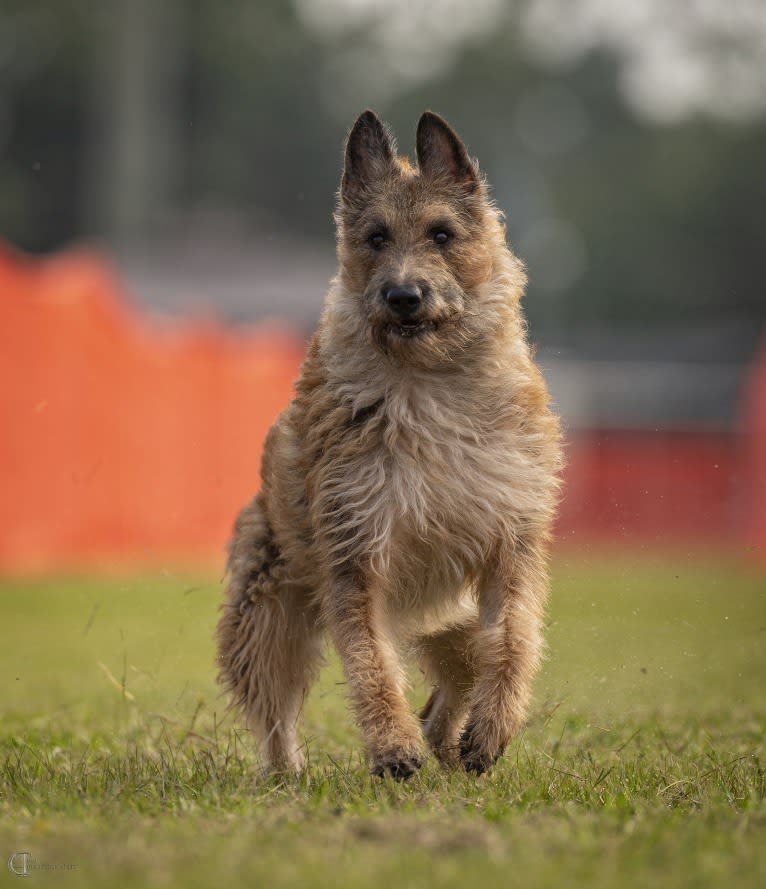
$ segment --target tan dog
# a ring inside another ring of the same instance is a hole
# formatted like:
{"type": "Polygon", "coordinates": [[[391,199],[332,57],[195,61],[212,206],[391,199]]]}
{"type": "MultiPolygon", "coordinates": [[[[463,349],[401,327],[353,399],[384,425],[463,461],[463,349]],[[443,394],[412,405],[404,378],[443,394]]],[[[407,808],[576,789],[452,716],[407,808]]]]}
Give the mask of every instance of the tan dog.
{"type": "Polygon", "coordinates": [[[295,728],[320,660],[323,636],[328,632],[340,654],[374,774],[407,778],[423,763],[426,741],[443,764],[458,763],[479,774],[492,766],[525,719],[532,680],[541,659],[543,614],[547,591],[546,547],[556,504],[560,463],[559,424],[549,409],[545,384],[530,355],[520,303],[526,279],[523,267],[506,245],[502,218],[459,137],[441,117],[426,111],[417,128],[417,168],[397,154],[392,136],[371,110],[361,114],[348,137],[337,213],[339,272],[330,289],[321,323],[304,361],[295,399],[270,430],[264,451],[261,491],[239,516],[230,552],[228,594],[218,628],[220,677],[260,741],[270,770],[299,770],[304,762],[295,728]],[[434,689],[418,720],[408,706],[401,655],[414,652],[434,689]]]}

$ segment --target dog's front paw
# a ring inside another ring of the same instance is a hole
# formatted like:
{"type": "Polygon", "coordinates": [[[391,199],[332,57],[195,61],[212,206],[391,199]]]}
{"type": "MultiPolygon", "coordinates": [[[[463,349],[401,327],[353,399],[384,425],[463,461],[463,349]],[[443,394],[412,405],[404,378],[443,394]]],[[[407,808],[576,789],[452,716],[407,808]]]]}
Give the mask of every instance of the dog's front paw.
{"type": "Polygon", "coordinates": [[[461,762],[467,772],[475,772],[478,776],[490,770],[504,752],[505,744],[497,741],[493,743],[484,738],[475,723],[469,723],[461,735],[459,746],[461,762]]]}
{"type": "Polygon", "coordinates": [[[372,774],[378,777],[383,777],[388,773],[396,780],[401,781],[409,779],[423,765],[423,757],[419,754],[415,754],[402,751],[391,751],[375,757],[372,767],[372,774]]]}

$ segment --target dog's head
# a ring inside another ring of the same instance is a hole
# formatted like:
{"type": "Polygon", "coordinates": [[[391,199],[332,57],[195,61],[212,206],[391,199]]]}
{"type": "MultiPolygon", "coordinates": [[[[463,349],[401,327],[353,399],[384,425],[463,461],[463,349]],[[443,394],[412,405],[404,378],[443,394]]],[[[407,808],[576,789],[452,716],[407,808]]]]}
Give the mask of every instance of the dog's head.
{"type": "Polygon", "coordinates": [[[344,314],[348,323],[364,329],[367,339],[384,353],[417,364],[433,364],[453,357],[499,325],[508,299],[518,298],[525,283],[523,267],[507,249],[501,215],[491,201],[476,163],[470,158],[463,142],[447,122],[433,112],[425,112],[418,123],[416,143],[417,167],[397,155],[395,142],[389,131],[371,110],[359,116],[348,137],[336,216],[344,314]],[[499,276],[506,278],[503,299],[490,284],[499,276]]]}

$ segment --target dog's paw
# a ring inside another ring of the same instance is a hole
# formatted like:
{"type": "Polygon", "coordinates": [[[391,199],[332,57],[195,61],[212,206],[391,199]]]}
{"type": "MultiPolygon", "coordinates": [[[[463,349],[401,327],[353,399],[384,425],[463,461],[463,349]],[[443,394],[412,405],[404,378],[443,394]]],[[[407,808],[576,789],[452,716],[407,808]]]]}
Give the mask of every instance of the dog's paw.
{"type": "Polygon", "coordinates": [[[383,777],[388,773],[397,781],[406,780],[413,776],[417,770],[423,766],[423,759],[421,755],[408,753],[401,751],[393,751],[375,758],[372,768],[372,774],[378,777],[383,777]]]}
{"type": "Polygon", "coordinates": [[[485,742],[474,724],[470,723],[462,733],[459,744],[460,759],[467,773],[475,772],[478,776],[490,770],[501,756],[506,745],[495,744],[490,745],[485,742]]]}

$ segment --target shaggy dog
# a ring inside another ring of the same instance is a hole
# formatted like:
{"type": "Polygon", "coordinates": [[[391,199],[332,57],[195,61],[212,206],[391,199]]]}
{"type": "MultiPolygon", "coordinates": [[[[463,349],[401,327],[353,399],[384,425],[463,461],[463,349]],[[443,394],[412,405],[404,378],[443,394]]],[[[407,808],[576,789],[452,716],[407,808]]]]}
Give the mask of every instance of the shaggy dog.
{"type": "Polygon", "coordinates": [[[339,273],[331,285],[321,322],[304,362],[295,397],[267,435],[262,467],[262,489],[239,516],[230,550],[228,591],[217,633],[221,679],[258,738],[267,767],[273,771],[301,770],[303,758],[296,730],[302,706],[321,659],[323,637],[328,633],[340,655],[374,774],[406,778],[422,765],[427,744],[439,760],[481,774],[492,766],[523,723],[542,649],[543,615],[547,592],[547,545],[556,504],[560,464],[559,425],[529,347],[520,303],[526,280],[523,266],[506,245],[504,224],[475,163],[454,130],[437,114],[424,112],[417,127],[417,166],[397,154],[393,136],[372,111],[360,115],[348,137],[337,211],[339,273]],[[408,706],[402,656],[415,655],[433,690],[418,719],[408,706]]]}

